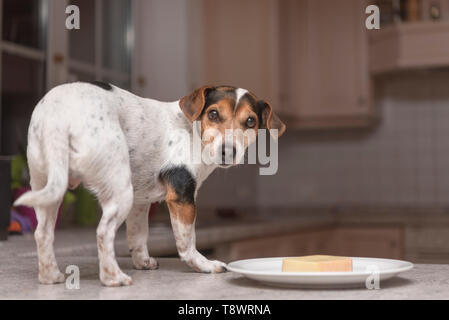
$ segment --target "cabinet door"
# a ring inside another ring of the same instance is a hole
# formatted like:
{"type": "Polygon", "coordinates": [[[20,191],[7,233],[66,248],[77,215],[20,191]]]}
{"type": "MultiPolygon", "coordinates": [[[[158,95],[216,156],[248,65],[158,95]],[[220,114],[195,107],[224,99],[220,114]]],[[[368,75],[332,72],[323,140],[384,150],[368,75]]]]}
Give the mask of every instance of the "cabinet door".
{"type": "Polygon", "coordinates": [[[367,41],[365,23],[365,1],[355,0],[288,0],[280,2],[280,33],[281,50],[280,54],[281,86],[281,101],[284,106],[283,113],[287,115],[286,121],[296,126],[303,127],[327,127],[361,125],[373,115],[373,111],[371,107],[370,84],[367,62],[367,41]]]}
{"type": "Polygon", "coordinates": [[[268,99],[278,110],[277,101],[278,93],[277,89],[278,81],[277,75],[278,71],[278,0],[207,0],[203,2],[203,37],[202,52],[203,82],[213,84],[227,84],[245,88],[253,92],[261,98],[268,99]]]}
{"type": "Polygon", "coordinates": [[[328,240],[333,231],[331,228],[320,228],[322,229],[306,230],[301,232],[283,235],[278,235],[260,238],[250,239],[233,242],[227,246],[226,250],[219,250],[220,259],[231,261],[241,259],[264,257],[289,256],[299,256],[317,254],[330,254],[328,240]]]}
{"type": "Polygon", "coordinates": [[[402,259],[404,255],[404,236],[402,227],[398,226],[343,226],[333,227],[331,226],[299,231],[295,233],[243,240],[233,242],[221,248],[218,253],[219,258],[231,261],[241,259],[276,256],[299,256],[320,254],[359,257],[372,257],[402,259]]]}
{"type": "Polygon", "coordinates": [[[335,255],[361,257],[372,257],[398,259],[404,259],[404,235],[402,226],[393,225],[391,226],[362,226],[338,227],[335,231],[330,242],[330,248],[335,255]]]}

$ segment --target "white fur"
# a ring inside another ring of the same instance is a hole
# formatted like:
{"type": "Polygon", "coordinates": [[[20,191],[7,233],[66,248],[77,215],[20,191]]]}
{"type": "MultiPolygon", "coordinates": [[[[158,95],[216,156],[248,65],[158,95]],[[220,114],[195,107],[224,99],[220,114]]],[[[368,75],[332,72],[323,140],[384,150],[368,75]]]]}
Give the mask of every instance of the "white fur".
{"type": "Polygon", "coordinates": [[[204,257],[196,248],[196,242],[195,231],[194,227],[195,223],[191,224],[187,224],[183,223],[172,216],[171,217],[172,228],[175,238],[177,245],[178,251],[180,258],[184,261],[191,267],[197,271],[210,273],[221,272],[225,269],[225,264],[222,262],[215,260],[216,261],[211,261],[204,257]]]}
{"type": "MultiPolygon", "coordinates": [[[[241,98],[247,93],[249,92],[246,89],[238,88],[235,90],[236,94],[236,106],[237,106],[241,98]]],[[[235,111],[237,109],[236,107],[235,111]]]]}
{"type": "MultiPolygon", "coordinates": [[[[81,182],[96,195],[103,209],[103,214],[97,230],[101,282],[107,286],[130,285],[132,279],[121,271],[116,261],[113,244],[116,230],[127,219],[128,242],[136,269],[153,269],[157,267],[157,261],[148,255],[147,243],[148,229],[147,216],[149,204],[166,199],[166,188],[157,177],[161,169],[180,164],[184,164],[197,181],[197,190],[207,176],[215,169],[217,165],[194,164],[185,151],[191,147],[192,126],[180,110],[179,102],[163,102],[139,97],[114,86],[111,92],[88,83],[72,83],[59,86],[47,93],[34,110],[29,128],[27,153],[31,179],[32,191],[25,194],[16,201],[15,205],[33,206],[37,210],[38,226],[35,235],[38,249],[39,265],[39,278],[42,283],[55,283],[65,281],[57,265],[53,250],[54,228],[58,208],[68,186],[74,187],[81,182]],[[173,133],[184,127],[190,139],[179,139],[173,133]]],[[[194,225],[186,226],[172,220],[174,232],[178,235],[178,248],[186,241],[188,250],[179,254],[194,268],[201,271],[213,271],[223,263],[209,261],[198,253],[195,248],[194,225]]],[[[240,98],[244,91],[237,91],[240,98]]]]}

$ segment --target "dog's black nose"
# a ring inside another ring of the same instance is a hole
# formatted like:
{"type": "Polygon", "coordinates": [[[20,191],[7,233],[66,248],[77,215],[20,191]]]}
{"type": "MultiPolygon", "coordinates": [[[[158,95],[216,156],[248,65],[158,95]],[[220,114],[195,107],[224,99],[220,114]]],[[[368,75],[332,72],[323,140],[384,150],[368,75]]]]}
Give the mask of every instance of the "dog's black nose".
{"type": "Polygon", "coordinates": [[[222,164],[232,164],[236,156],[236,148],[234,147],[232,147],[232,152],[231,154],[231,149],[228,147],[223,146],[222,149],[222,164]]]}

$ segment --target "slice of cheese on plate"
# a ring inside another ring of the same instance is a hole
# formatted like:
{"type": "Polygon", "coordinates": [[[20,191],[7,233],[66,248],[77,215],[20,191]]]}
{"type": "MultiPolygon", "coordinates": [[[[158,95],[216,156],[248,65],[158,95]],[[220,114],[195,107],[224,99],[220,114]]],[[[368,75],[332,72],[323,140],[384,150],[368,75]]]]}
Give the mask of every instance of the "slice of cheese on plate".
{"type": "Polygon", "coordinates": [[[282,268],[283,272],[352,272],[352,259],[348,257],[333,256],[321,255],[310,255],[312,256],[295,257],[287,258],[283,259],[282,268]]]}

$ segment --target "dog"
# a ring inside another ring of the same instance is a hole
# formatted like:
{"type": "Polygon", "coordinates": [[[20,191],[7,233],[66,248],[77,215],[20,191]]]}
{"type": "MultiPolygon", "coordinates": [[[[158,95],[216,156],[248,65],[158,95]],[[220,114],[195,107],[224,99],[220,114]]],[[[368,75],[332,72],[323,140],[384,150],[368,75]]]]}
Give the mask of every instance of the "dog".
{"type": "Polygon", "coordinates": [[[181,139],[183,135],[173,135],[181,129],[190,138],[195,134],[203,135],[208,128],[223,133],[227,129],[240,129],[244,131],[251,129],[277,129],[277,138],[284,133],[286,126],[273,111],[269,103],[259,99],[247,90],[230,86],[203,86],[177,101],[165,102],[140,97],[110,84],[101,82],[75,82],[58,86],[49,91],[35,107],[29,124],[27,153],[31,190],[20,197],[14,205],[24,205],[35,208],[38,224],[35,234],[39,265],[39,281],[43,284],[61,283],[65,280],[57,265],[53,248],[55,224],[58,210],[67,188],[74,189],[81,183],[96,196],[102,209],[102,215],[97,230],[97,242],[99,262],[99,277],[104,286],[132,285],[132,279],[120,269],[115,257],[114,240],[117,229],[126,219],[127,239],[134,267],[140,270],[158,269],[157,260],[150,256],[147,248],[148,228],[148,213],[151,203],[166,200],[170,213],[170,218],[178,252],[181,259],[198,272],[217,273],[226,271],[226,265],[219,261],[210,261],[197,251],[195,243],[196,195],[203,181],[218,167],[227,167],[238,164],[237,154],[248,147],[255,139],[241,138],[225,139],[224,134],[219,139],[214,137],[201,140],[200,149],[209,148],[209,160],[232,160],[225,163],[214,161],[194,163],[187,155],[191,145],[190,139],[181,139]]]}

